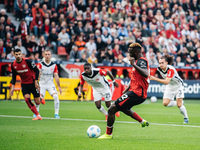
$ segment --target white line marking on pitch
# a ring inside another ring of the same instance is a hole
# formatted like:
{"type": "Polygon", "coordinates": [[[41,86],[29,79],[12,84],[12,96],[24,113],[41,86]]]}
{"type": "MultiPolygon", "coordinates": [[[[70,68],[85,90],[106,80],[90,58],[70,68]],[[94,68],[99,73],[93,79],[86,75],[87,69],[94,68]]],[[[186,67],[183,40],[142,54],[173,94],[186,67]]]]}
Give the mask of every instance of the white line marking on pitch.
{"type": "MultiPolygon", "coordinates": [[[[189,127],[200,128],[200,126],[190,125],[184,125],[170,124],[166,124],[154,123],[150,123],[151,126],[151,124],[153,125],[168,126],[184,127],[189,127]]],[[[66,118],[63,118],[59,119],[60,120],[66,120],[70,121],[68,120],[77,121],[81,121],[96,122],[106,122],[103,120],[96,120],[84,119],[80,119],[66,118]]],[[[30,116],[21,116],[5,115],[0,115],[0,117],[11,118],[34,118],[30,116]]],[[[138,122],[122,121],[115,121],[119,123],[134,124],[138,124],[138,122]]],[[[58,119],[54,118],[46,117],[41,117],[44,119],[54,120],[58,120],[58,119]]]]}

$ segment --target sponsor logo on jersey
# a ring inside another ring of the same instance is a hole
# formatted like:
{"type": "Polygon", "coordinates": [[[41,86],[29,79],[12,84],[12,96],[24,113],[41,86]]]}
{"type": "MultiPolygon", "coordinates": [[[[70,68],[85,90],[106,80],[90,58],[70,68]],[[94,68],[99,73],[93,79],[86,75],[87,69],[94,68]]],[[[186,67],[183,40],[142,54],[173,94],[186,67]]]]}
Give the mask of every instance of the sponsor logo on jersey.
{"type": "Polygon", "coordinates": [[[18,66],[14,66],[15,70],[17,67],[18,66]]]}
{"type": "Polygon", "coordinates": [[[19,70],[16,72],[21,73],[28,72],[28,69],[23,69],[25,70],[19,70]]]}

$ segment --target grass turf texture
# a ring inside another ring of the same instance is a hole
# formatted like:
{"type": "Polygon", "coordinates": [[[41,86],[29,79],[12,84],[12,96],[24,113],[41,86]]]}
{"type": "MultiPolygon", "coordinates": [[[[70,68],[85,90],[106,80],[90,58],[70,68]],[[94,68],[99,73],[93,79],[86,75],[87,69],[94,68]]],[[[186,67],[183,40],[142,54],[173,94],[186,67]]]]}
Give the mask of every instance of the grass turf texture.
{"type": "MultiPolygon", "coordinates": [[[[199,118],[200,102],[196,100],[190,101],[185,99],[185,105],[188,111],[188,114],[190,118],[189,125],[183,126],[183,118],[177,107],[164,108],[160,99],[155,103],[151,103],[147,101],[143,104],[133,107],[133,110],[137,112],[142,117],[150,122],[150,126],[143,128],[140,127],[139,123],[127,116],[121,113],[120,118],[116,118],[113,135],[114,139],[110,140],[99,140],[95,138],[88,138],[86,133],[89,126],[94,124],[101,128],[101,135],[105,133],[106,129],[106,124],[104,115],[97,110],[93,102],[75,102],[73,101],[61,102],[60,107],[60,117],[64,119],[57,120],[53,119],[50,119],[54,117],[54,101],[47,101],[45,106],[40,105],[40,114],[44,117],[51,117],[41,120],[43,121],[32,121],[31,118],[13,117],[7,117],[10,116],[23,116],[32,117],[32,113],[28,108],[24,101],[0,101],[0,115],[8,115],[6,116],[0,116],[0,150],[19,150],[23,149],[54,150],[63,150],[61,149],[70,150],[103,150],[101,149],[108,150],[145,149],[156,150],[158,149],[163,150],[167,149],[171,150],[186,149],[199,150],[200,144],[200,120],[199,118]],[[174,125],[181,125],[179,126],[172,126],[174,125]]],[[[102,103],[105,108],[104,102],[102,103]]]]}

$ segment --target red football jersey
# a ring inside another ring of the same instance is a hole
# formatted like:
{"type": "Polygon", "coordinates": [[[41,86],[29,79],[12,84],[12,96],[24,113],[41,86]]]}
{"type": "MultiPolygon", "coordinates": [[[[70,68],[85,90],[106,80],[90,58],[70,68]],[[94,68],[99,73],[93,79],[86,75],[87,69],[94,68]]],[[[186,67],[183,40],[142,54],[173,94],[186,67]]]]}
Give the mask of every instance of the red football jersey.
{"type": "MultiPolygon", "coordinates": [[[[133,67],[132,69],[131,76],[130,88],[129,91],[132,91],[139,96],[145,99],[147,98],[147,91],[149,84],[150,81],[149,76],[146,78],[140,75],[138,71],[133,67]]],[[[149,74],[150,74],[150,70],[148,60],[146,58],[142,57],[139,58],[139,59],[135,61],[136,65],[143,69],[147,69],[149,74]]]]}
{"type": "Polygon", "coordinates": [[[21,78],[21,83],[24,84],[29,84],[33,83],[33,82],[35,79],[38,80],[39,71],[37,67],[33,61],[32,63],[32,61],[25,58],[22,58],[22,61],[18,63],[19,62],[14,61],[11,66],[12,70],[12,84],[15,84],[16,78],[17,73],[21,78]]]}

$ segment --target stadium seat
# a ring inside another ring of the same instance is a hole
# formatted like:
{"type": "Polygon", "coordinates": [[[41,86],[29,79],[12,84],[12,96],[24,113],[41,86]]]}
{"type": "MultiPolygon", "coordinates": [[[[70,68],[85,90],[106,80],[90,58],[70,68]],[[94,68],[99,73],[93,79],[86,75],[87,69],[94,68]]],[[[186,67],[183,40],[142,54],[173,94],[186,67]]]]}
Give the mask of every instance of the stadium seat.
{"type": "Polygon", "coordinates": [[[68,54],[67,55],[65,47],[61,46],[58,47],[58,52],[57,53],[58,55],[67,56],[68,54]]]}

